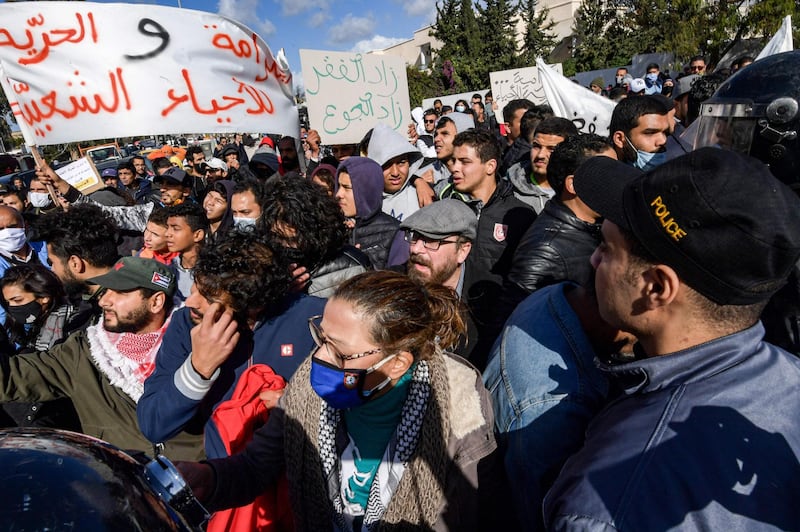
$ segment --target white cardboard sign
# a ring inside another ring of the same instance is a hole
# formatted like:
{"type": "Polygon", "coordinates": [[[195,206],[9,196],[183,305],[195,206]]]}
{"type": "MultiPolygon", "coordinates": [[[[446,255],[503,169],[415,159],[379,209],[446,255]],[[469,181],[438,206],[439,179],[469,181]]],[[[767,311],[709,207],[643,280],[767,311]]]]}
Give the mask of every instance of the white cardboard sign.
{"type": "Polygon", "coordinates": [[[318,131],[324,144],[343,144],[358,143],[368,131],[378,123],[384,123],[405,136],[411,120],[406,71],[403,58],[385,55],[306,50],[300,50],[301,61],[310,125],[318,131]]]}

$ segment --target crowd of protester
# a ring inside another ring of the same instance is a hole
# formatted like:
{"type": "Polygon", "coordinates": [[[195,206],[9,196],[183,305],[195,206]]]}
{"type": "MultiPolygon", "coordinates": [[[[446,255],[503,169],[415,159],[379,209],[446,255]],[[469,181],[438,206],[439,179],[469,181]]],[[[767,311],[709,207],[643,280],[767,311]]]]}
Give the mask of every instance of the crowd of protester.
{"type": "Polygon", "coordinates": [[[595,78],[588,88],[616,101],[607,136],[584,133],[545,105],[513,99],[497,117],[490,93],[446,108],[439,100],[403,133],[376,123],[359,145],[326,145],[317,130],[302,128],[296,137],[222,136],[210,157],[199,146],[163,147],[150,157],[135,156],[101,172],[105,188],[84,196],[44,163],[32,179],[0,188],[0,384],[3,425],[68,429],[101,438],[123,449],[175,458],[200,501],[214,512],[208,530],[532,530],[797,529],[800,511],[792,500],[800,485],[800,428],[795,420],[800,380],[797,273],[800,254],[798,78],[770,78],[800,71],[800,52],[748,64],[745,57],[730,70],[709,72],[702,56],[693,57],[685,75],[672,79],[652,63],[640,79],[619,68],[614,85],[595,78]],[[702,102],[732,94],[750,72],[795,109],[760,115],[746,154],[725,147],[721,122],[703,127],[702,102]]]}

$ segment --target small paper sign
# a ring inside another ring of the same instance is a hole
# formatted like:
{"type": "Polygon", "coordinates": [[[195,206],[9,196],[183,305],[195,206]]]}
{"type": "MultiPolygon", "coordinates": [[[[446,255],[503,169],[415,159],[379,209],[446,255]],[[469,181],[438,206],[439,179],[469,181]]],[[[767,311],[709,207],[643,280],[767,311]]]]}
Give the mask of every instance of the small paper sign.
{"type": "Polygon", "coordinates": [[[96,167],[88,155],[71,163],[59,168],[55,171],[60,177],[82,193],[86,195],[106,187],[101,179],[96,167]]]}

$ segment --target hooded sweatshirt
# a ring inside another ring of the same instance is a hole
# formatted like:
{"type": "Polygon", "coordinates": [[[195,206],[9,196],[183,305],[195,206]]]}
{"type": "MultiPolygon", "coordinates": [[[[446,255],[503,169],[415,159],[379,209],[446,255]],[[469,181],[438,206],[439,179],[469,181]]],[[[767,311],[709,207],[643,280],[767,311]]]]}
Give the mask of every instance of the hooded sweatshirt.
{"type": "Polygon", "coordinates": [[[339,172],[346,171],[350,176],[356,210],[355,225],[351,233],[351,243],[367,255],[376,269],[405,263],[409,255],[409,247],[403,237],[403,233],[398,231],[399,225],[398,220],[382,212],[383,174],[381,167],[372,159],[363,157],[350,157],[340,163],[339,172]]]}
{"type": "Polygon", "coordinates": [[[220,191],[220,186],[224,192],[224,196],[227,202],[228,208],[224,214],[221,222],[217,229],[213,234],[209,230],[207,233],[207,238],[209,241],[216,240],[221,235],[225,235],[232,226],[233,228],[233,216],[231,208],[231,200],[235,184],[232,180],[218,180],[209,188],[209,192],[214,191],[220,191]]]}
{"type": "Polygon", "coordinates": [[[546,189],[536,184],[531,181],[530,164],[529,160],[519,162],[511,166],[505,178],[513,185],[514,191],[514,195],[519,199],[533,208],[537,214],[541,213],[545,204],[554,194],[553,189],[546,189]]]}
{"type": "Polygon", "coordinates": [[[393,158],[403,155],[407,155],[410,166],[408,174],[400,190],[394,193],[383,192],[382,211],[401,221],[408,216],[419,210],[419,203],[415,189],[410,183],[410,177],[418,170],[422,160],[422,154],[401,135],[385,124],[377,124],[373,130],[368,150],[369,157],[375,161],[382,167],[393,158]]]}

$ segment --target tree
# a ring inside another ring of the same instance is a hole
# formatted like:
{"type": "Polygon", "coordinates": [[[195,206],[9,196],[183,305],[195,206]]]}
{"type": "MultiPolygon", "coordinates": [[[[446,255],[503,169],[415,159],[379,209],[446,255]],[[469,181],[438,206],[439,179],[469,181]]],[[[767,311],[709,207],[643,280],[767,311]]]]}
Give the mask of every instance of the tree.
{"type": "Polygon", "coordinates": [[[575,46],[572,53],[575,67],[577,71],[587,71],[628,64],[635,51],[627,50],[624,44],[628,42],[628,28],[617,20],[617,11],[612,7],[608,7],[599,2],[584,0],[576,13],[573,30],[575,46]]]}
{"type": "Polygon", "coordinates": [[[535,65],[535,61],[537,57],[545,58],[550,55],[557,42],[553,29],[555,24],[549,16],[549,8],[537,9],[538,0],[519,0],[518,10],[525,27],[525,32],[519,56],[516,63],[518,67],[522,67],[535,65]]]}
{"type": "Polygon", "coordinates": [[[411,66],[407,66],[407,78],[410,103],[412,108],[420,105],[425,98],[429,98],[445,94],[445,89],[442,83],[441,76],[435,75],[429,72],[421,71],[415,67],[411,66]]]}
{"type": "Polygon", "coordinates": [[[509,0],[485,0],[485,7],[478,6],[479,17],[478,18],[480,39],[482,46],[483,68],[479,75],[488,87],[490,72],[514,68],[517,63],[517,48],[514,30],[515,26],[516,10],[509,0]]]}
{"type": "Polygon", "coordinates": [[[0,89],[0,139],[8,151],[15,145],[12,140],[10,127],[4,118],[10,115],[11,109],[8,101],[4,92],[0,89]]]}
{"type": "Polygon", "coordinates": [[[483,86],[480,76],[483,61],[481,39],[475,14],[471,0],[443,0],[441,5],[437,5],[437,17],[430,33],[444,44],[438,51],[434,60],[434,70],[442,79],[442,83],[451,93],[478,89],[483,86]],[[452,73],[446,73],[447,68],[452,69],[452,73]]]}

